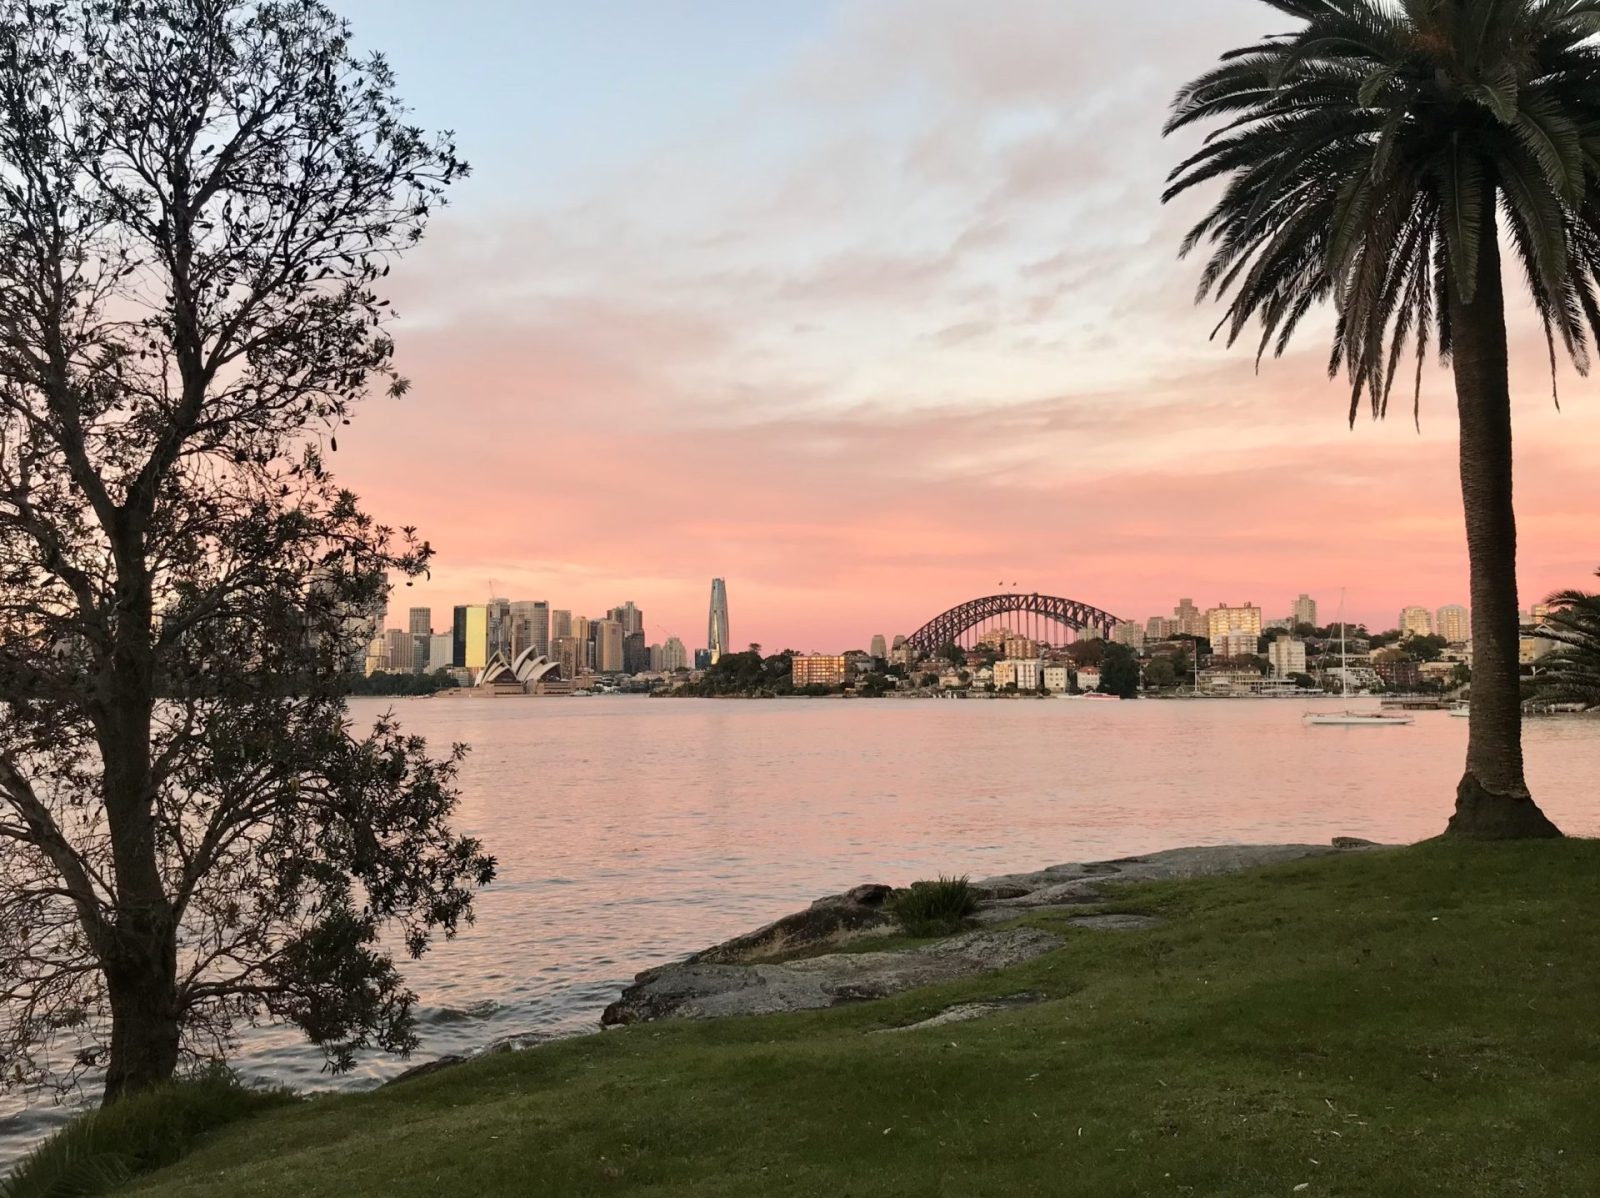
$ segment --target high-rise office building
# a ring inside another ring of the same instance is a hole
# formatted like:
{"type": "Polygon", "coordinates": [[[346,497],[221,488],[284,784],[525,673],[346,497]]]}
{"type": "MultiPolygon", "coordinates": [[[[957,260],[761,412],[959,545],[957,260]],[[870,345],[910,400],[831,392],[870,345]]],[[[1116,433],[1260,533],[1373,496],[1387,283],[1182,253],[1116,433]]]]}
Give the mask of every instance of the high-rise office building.
{"type": "Polygon", "coordinates": [[[1142,649],[1146,640],[1146,629],[1136,621],[1124,621],[1118,623],[1112,636],[1115,642],[1136,649],[1142,649]]]}
{"type": "Polygon", "coordinates": [[[364,658],[363,672],[368,676],[381,672],[388,672],[388,639],[382,635],[378,635],[369,641],[364,658]]]}
{"type": "Polygon", "coordinates": [[[659,664],[655,667],[665,674],[689,667],[689,655],[686,647],[680,638],[674,636],[669,638],[661,647],[659,664]]]}
{"type": "Polygon", "coordinates": [[[572,636],[572,614],[570,610],[558,609],[550,611],[550,637],[553,644],[554,639],[572,636]]]}
{"type": "Polygon", "coordinates": [[[552,639],[551,658],[559,664],[560,672],[563,679],[570,681],[577,679],[580,674],[587,672],[587,644],[569,635],[552,639]]]}
{"type": "Polygon", "coordinates": [[[482,669],[487,663],[490,650],[488,615],[488,608],[484,606],[470,606],[468,610],[466,656],[466,665],[468,669],[482,669]]]}
{"type": "Polygon", "coordinates": [[[586,671],[594,671],[596,662],[595,645],[595,627],[598,622],[582,616],[572,616],[571,621],[571,638],[580,644],[580,667],[586,671]]]}
{"type": "Polygon", "coordinates": [[[538,655],[548,655],[550,651],[551,633],[551,613],[547,601],[518,601],[510,604],[510,650],[508,656],[512,661],[524,651],[531,648],[538,655]]]}
{"type": "Polygon", "coordinates": [[[486,636],[487,654],[491,656],[497,653],[509,659],[511,639],[511,605],[509,599],[499,598],[491,598],[485,606],[486,618],[486,636]]]}
{"type": "Polygon", "coordinates": [[[628,600],[624,604],[609,610],[606,618],[616,621],[622,625],[624,637],[643,632],[644,624],[642,611],[638,608],[632,600],[628,600]]]}
{"type": "MultiPolygon", "coordinates": [[[[345,670],[352,673],[371,673],[374,660],[386,657],[386,644],[374,655],[373,641],[382,640],[387,616],[387,599],[379,598],[366,607],[353,607],[349,604],[341,605],[343,610],[337,651],[345,670]]],[[[338,594],[338,586],[322,580],[313,582],[313,588],[320,592],[324,603],[338,594]]]]}
{"type": "Polygon", "coordinates": [[[877,634],[872,637],[870,653],[874,659],[887,659],[888,650],[886,637],[882,634],[877,634]]]}
{"type": "Polygon", "coordinates": [[[1196,607],[1191,598],[1182,598],[1174,611],[1174,619],[1177,626],[1172,634],[1182,634],[1194,637],[1207,636],[1207,614],[1196,607]]]}
{"type": "Polygon", "coordinates": [[[650,649],[646,644],[645,635],[641,630],[624,635],[622,648],[623,672],[631,675],[646,672],[652,668],[650,649]]]}
{"type": "Polygon", "coordinates": [[[425,607],[414,607],[409,609],[408,618],[408,629],[412,644],[411,653],[411,669],[416,672],[423,672],[429,667],[429,654],[432,631],[431,608],[425,607]]]}
{"type": "Polygon", "coordinates": [[[730,648],[730,625],[727,593],[725,581],[721,578],[713,578],[709,608],[707,651],[710,663],[715,664],[730,648]]]}
{"type": "Polygon", "coordinates": [[[1451,644],[1463,644],[1471,640],[1470,614],[1468,608],[1461,605],[1451,604],[1440,607],[1436,612],[1435,633],[1451,644]]]}
{"type": "Polygon", "coordinates": [[[488,655],[488,609],[484,604],[454,607],[452,660],[451,665],[479,671],[486,664],[488,655]]]}
{"type": "Polygon", "coordinates": [[[1317,602],[1307,594],[1303,593],[1294,601],[1292,618],[1294,626],[1298,626],[1302,624],[1318,627],[1317,620],[1317,602]]]}
{"type": "Polygon", "coordinates": [[[449,665],[461,669],[466,665],[467,607],[459,605],[453,608],[452,619],[452,649],[449,665]]]}
{"type": "Polygon", "coordinates": [[[429,638],[425,664],[428,672],[450,667],[453,659],[453,637],[450,633],[436,634],[429,638]]]}
{"type": "Polygon", "coordinates": [[[390,629],[385,632],[386,648],[387,670],[396,673],[409,673],[415,668],[415,637],[409,630],[390,629]]]}
{"type": "Polygon", "coordinates": [[[1431,635],[1433,631],[1431,614],[1427,608],[1413,604],[1402,609],[1398,621],[1398,628],[1403,636],[1424,636],[1431,635]]]}
{"type": "Polygon", "coordinates": [[[594,622],[594,668],[599,673],[622,673],[625,664],[623,651],[624,643],[621,622],[607,619],[594,622]]]}

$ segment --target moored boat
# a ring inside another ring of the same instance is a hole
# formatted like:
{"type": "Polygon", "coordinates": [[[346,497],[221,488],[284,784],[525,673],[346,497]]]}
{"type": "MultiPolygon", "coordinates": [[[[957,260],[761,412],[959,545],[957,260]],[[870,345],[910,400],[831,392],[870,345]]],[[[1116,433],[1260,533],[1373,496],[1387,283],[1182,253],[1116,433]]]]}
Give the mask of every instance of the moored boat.
{"type": "MultiPolygon", "coordinates": [[[[1400,711],[1357,711],[1348,709],[1341,712],[1307,712],[1303,717],[1304,724],[1308,726],[1387,727],[1411,725],[1414,721],[1413,715],[1400,711]]],[[[1346,627],[1343,616],[1344,604],[1344,591],[1342,588],[1338,613],[1340,633],[1340,697],[1346,697],[1348,689],[1348,660],[1346,648],[1346,627]]]]}
{"type": "Polygon", "coordinates": [[[1309,726],[1398,726],[1409,725],[1414,722],[1414,717],[1409,714],[1392,712],[1378,712],[1345,710],[1341,712],[1321,713],[1306,713],[1303,721],[1309,726]]]}

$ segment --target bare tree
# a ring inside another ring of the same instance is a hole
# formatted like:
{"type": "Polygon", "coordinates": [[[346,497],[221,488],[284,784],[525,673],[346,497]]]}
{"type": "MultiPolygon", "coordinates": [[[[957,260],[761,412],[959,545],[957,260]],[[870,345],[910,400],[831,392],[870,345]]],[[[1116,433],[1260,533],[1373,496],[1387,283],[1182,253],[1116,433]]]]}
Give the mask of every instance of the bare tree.
{"type": "Polygon", "coordinates": [[[266,1017],[296,1023],[342,1067],[365,1045],[404,1051],[414,1044],[412,1002],[387,945],[401,941],[412,956],[471,916],[472,891],[493,877],[493,859],[449,829],[459,748],[440,761],[388,719],[357,735],[348,722],[339,679],[392,575],[423,572],[431,551],[413,532],[376,525],[326,471],[321,450],[374,380],[400,395],[377,284],[465,169],[448,137],[429,137],[407,123],[385,62],[353,54],[346,26],[315,0],[0,0],[0,749],[0,1085],[38,1085],[57,1073],[52,1048],[70,1042],[79,1067],[104,1068],[107,1100],[168,1078],[183,1055],[224,1052],[241,1023],[266,1017]]]}

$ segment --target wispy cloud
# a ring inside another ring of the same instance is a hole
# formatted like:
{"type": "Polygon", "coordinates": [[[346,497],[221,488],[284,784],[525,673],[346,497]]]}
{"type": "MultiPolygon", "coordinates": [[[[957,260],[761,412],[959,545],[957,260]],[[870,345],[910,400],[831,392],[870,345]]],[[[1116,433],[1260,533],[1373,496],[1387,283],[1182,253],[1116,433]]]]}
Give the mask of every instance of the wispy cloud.
{"type": "MultiPolygon", "coordinates": [[[[1430,368],[1422,434],[1406,419],[1346,429],[1343,391],[1324,377],[1325,348],[1312,334],[1291,357],[1254,372],[1249,346],[1230,351],[1207,339],[1218,313],[1191,306],[1197,266],[1174,258],[1193,211],[1160,207],[1160,180],[1180,149],[1158,138],[1163,106],[1177,83],[1262,26],[1265,7],[1240,0],[1196,7],[1132,0],[1116,7],[1048,0],[854,0],[790,46],[725,109],[687,113],[654,142],[526,193],[493,190],[444,219],[396,281],[401,361],[418,386],[403,404],[374,403],[344,440],[343,473],[384,517],[419,522],[442,552],[432,581],[405,594],[442,607],[499,589],[589,611],[631,596],[647,608],[653,634],[698,637],[709,576],[729,577],[739,638],[807,647],[854,646],[875,631],[899,632],[1004,577],[1142,618],[1189,594],[1203,602],[1249,598],[1279,612],[1299,590],[1349,586],[1360,615],[1386,621],[1402,603],[1457,601],[1465,591],[1448,376],[1430,368]]],[[[1519,486],[1526,591],[1572,583],[1589,563],[1600,484],[1584,451],[1600,436],[1600,412],[1579,387],[1562,416],[1549,409],[1536,334],[1518,328],[1519,486]]],[[[577,99],[561,119],[584,120],[577,99]]]]}

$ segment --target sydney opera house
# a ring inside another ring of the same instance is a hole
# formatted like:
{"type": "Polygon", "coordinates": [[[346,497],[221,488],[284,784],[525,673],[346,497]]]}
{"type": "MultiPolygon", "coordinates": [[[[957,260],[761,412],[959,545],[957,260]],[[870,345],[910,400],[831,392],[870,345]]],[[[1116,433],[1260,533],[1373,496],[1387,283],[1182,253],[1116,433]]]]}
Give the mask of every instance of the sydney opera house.
{"type": "Polygon", "coordinates": [[[572,680],[562,678],[559,663],[529,647],[510,659],[500,652],[495,652],[474,679],[470,692],[499,696],[571,694],[572,680]]]}

